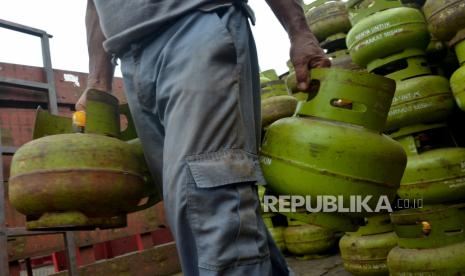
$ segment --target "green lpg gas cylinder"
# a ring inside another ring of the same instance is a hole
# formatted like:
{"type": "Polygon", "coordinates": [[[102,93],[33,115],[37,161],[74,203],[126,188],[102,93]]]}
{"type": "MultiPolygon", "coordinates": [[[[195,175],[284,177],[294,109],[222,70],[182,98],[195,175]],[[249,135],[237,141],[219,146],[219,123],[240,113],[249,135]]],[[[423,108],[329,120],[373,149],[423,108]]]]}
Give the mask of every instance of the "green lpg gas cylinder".
{"type": "Polygon", "coordinates": [[[293,115],[297,105],[297,100],[295,97],[287,95],[282,95],[280,96],[276,96],[265,99],[261,101],[261,108],[262,128],[266,127],[275,121],[282,118],[289,117],[293,115]]]}
{"type": "Polygon", "coordinates": [[[280,251],[284,251],[286,250],[286,246],[284,238],[284,232],[286,228],[286,227],[279,226],[277,227],[268,227],[268,230],[271,236],[275,242],[280,251]]]}
{"type": "Polygon", "coordinates": [[[457,71],[455,71],[451,77],[450,81],[450,85],[456,102],[460,109],[465,110],[465,66],[461,66],[457,71]]]}
{"type": "Polygon", "coordinates": [[[297,85],[297,81],[295,71],[290,72],[290,73],[286,79],[286,85],[289,92],[290,93],[299,101],[306,101],[308,97],[308,94],[303,92],[298,89],[297,85]]]}
{"type": "Polygon", "coordinates": [[[448,43],[450,47],[454,49],[456,55],[460,65],[464,65],[465,61],[465,29],[461,29],[457,34],[452,40],[448,43]]]}
{"type": "Polygon", "coordinates": [[[435,75],[431,75],[431,71],[427,65],[427,60],[423,57],[413,57],[402,61],[408,64],[406,68],[387,75],[385,76],[396,80],[396,92],[388,116],[385,128],[386,131],[392,131],[406,126],[424,123],[431,123],[445,120],[451,115],[454,105],[453,95],[450,90],[449,81],[444,77],[435,75]]]}
{"type": "Polygon", "coordinates": [[[287,95],[287,89],[284,81],[279,79],[275,70],[269,69],[271,70],[264,71],[260,73],[260,78],[261,98],[262,100],[266,99],[270,97],[281,95],[287,95]]]}
{"type": "Polygon", "coordinates": [[[431,39],[426,50],[426,54],[427,54],[429,60],[439,61],[446,57],[447,53],[447,45],[442,41],[431,35],[431,39]]]}
{"type": "Polygon", "coordinates": [[[348,13],[345,4],[341,1],[333,1],[322,0],[312,3],[313,6],[306,12],[306,17],[308,25],[312,32],[320,42],[324,42],[324,41],[332,36],[339,34],[344,34],[348,32],[351,28],[351,24],[349,20],[348,13]]]}
{"type": "MultiPolygon", "coordinates": [[[[461,30],[458,35],[453,39],[461,40],[457,42],[454,41],[453,44],[459,63],[461,67],[453,73],[450,80],[451,88],[453,92],[456,102],[460,109],[465,110],[465,30],[461,30]]],[[[464,4],[465,6],[465,1],[464,4]]]]}
{"type": "Polygon", "coordinates": [[[286,249],[286,245],[284,239],[284,235],[283,235],[285,227],[279,226],[274,226],[272,219],[275,215],[276,214],[270,213],[263,213],[262,216],[265,224],[271,236],[280,250],[283,251],[286,249]]]}
{"type": "MultiPolygon", "coordinates": [[[[290,95],[289,97],[285,82],[279,79],[273,69],[274,75],[269,76],[275,79],[272,80],[268,78],[261,76],[261,112],[262,128],[267,126],[273,122],[281,118],[288,117],[293,115],[297,104],[297,99],[290,95]]],[[[268,71],[264,71],[269,75],[272,74],[268,71]]]]}
{"type": "Polygon", "coordinates": [[[463,205],[459,206],[427,206],[417,209],[410,209],[404,210],[391,214],[391,218],[396,233],[398,237],[398,246],[390,251],[387,261],[390,275],[408,275],[419,276],[423,275],[440,276],[445,276],[464,275],[465,271],[465,229],[464,225],[465,221],[463,205]]]}
{"type": "MultiPolygon", "coordinates": [[[[309,95],[309,100],[298,104],[295,117],[281,119],[269,126],[265,135],[261,150],[261,166],[268,183],[268,187],[278,194],[308,196],[331,195],[343,197],[347,207],[351,196],[372,195],[369,205],[374,208],[382,194],[393,200],[406,164],[406,155],[400,144],[380,133],[385,123],[395,88],[395,81],[374,74],[362,73],[339,69],[314,69],[311,73],[313,87],[320,90],[309,95]]],[[[362,212],[357,216],[364,216],[362,212]]]]}
{"type": "Polygon", "coordinates": [[[339,50],[335,52],[328,54],[329,57],[331,61],[331,68],[338,68],[356,71],[365,71],[365,69],[361,68],[353,62],[348,50],[346,49],[342,49],[344,50],[339,50]]]}
{"type": "Polygon", "coordinates": [[[397,245],[397,235],[393,232],[393,228],[388,214],[384,214],[373,217],[367,218],[365,226],[361,226],[357,232],[348,232],[340,240],[339,245],[345,269],[355,275],[388,275],[387,258],[389,251],[397,245]]]}
{"type": "Polygon", "coordinates": [[[402,2],[398,0],[348,0],[346,5],[349,13],[349,18],[353,26],[363,19],[375,13],[385,10],[393,8],[402,7],[402,2]]]}
{"type": "Polygon", "coordinates": [[[465,148],[459,148],[455,147],[453,138],[451,137],[448,129],[444,125],[439,124],[435,125],[422,125],[414,126],[403,129],[391,135],[401,143],[408,155],[408,160],[398,193],[401,198],[412,200],[422,199],[424,204],[433,204],[447,202],[451,202],[465,199],[465,173],[464,169],[465,159],[465,148]]]}
{"type": "MultiPolygon", "coordinates": [[[[427,29],[426,22],[421,11],[413,8],[401,7],[379,11],[361,20],[348,32],[346,43],[354,62],[362,67],[366,67],[370,72],[377,68],[384,63],[383,59],[388,56],[408,51],[413,55],[420,55],[424,54],[430,40],[430,35],[427,29]]],[[[379,0],[375,2],[374,6],[379,5],[386,0],[379,0]]]]}
{"type": "Polygon", "coordinates": [[[311,255],[325,253],[336,245],[336,240],[333,231],[319,226],[307,224],[295,220],[289,219],[288,224],[283,233],[284,238],[287,250],[296,255],[311,255]]]}
{"type": "MultiPolygon", "coordinates": [[[[15,154],[12,161],[9,185],[9,197],[12,204],[18,211],[26,215],[27,229],[54,229],[73,230],[121,227],[126,226],[126,214],[149,207],[160,200],[160,196],[155,190],[155,185],[149,181],[147,168],[141,148],[136,142],[127,143],[115,137],[120,137],[117,99],[106,93],[90,91],[88,95],[86,133],[70,133],[45,136],[52,124],[46,124],[43,129],[37,128],[38,122],[36,121],[35,137],[41,137],[22,146],[15,154]]],[[[43,117],[39,112],[38,120],[43,117]]],[[[66,118],[57,120],[66,122],[66,118]]]]}
{"type": "Polygon", "coordinates": [[[423,7],[423,11],[427,21],[428,21],[428,28],[431,33],[440,40],[447,41],[453,38],[458,31],[465,28],[465,0],[427,0],[423,7]]]}

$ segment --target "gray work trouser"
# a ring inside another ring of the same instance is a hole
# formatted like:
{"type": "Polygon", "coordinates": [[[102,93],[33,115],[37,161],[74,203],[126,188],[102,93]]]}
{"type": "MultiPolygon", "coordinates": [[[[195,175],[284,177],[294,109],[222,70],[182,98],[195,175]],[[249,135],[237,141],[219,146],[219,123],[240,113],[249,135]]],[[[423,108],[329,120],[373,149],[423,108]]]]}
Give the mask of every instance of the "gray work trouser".
{"type": "Polygon", "coordinates": [[[131,45],[131,49],[121,56],[122,69],[127,97],[140,139],[151,171],[158,183],[163,183],[164,203],[168,222],[175,238],[184,275],[289,275],[285,261],[266,229],[260,215],[256,183],[263,180],[257,157],[260,133],[260,103],[257,54],[247,19],[240,9],[233,6],[209,11],[195,11],[174,22],[154,37],[131,45]]]}

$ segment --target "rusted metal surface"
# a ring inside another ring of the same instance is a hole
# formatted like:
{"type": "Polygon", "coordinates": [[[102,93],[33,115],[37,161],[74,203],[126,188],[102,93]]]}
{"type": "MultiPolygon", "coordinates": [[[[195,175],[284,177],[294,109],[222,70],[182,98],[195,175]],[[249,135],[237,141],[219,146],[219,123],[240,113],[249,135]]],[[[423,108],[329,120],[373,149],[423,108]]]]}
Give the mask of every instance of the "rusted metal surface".
{"type": "MultiPolygon", "coordinates": [[[[87,82],[87,74],[77,72],[61,70],[54,70],[54,74],[57,96],[58,105],[68,105],[73,106],[76,102],[84,90],[87,82]]],[[[41,82],[45,82],[46,78],[42,68],[29,66],[5,63],[0,62],[0,76],[14,78],[31,81],[41,82]]],[[[5,101],[23,101],[39,103],[47,103],[47,97],[45,93],[33,92],[29,90],[6,87],[0,87],[0,102],[5,101]]],[[[123,83],[121,78],[114,78],[113,87],[113,93],[120,101],[121,104],[126,102],[123,92],[123,83]]]]}
{"type": "MultiPolygon", "coordinates": [[[[84,266],[79,269],[80,275],[128,275],[141,276],[168,275],[172,275],[181,271],[180,265],[174,242],[169,244],[158,246],[139,252],[123,255],[103,262],[99,262],[84,266]]],[[[66,271],[61,273],[53,274],[53,276],[61,276],[68,275],[66,271]]]]}
{"type": "MultiPolygon", "coordinates": [[[[46,107],[47,99],[46,94],[22,89],[0,86],[0,127],[4,135],[2,141],[4,146],[13,147],[18,147],[31,140],[37,105],[46,107]]],[[[81,231],[75,233],[75,242],[78,247],[89,246],[143,233],[151,233],[155,244],[161,236],[153,237],[160,227],[166,225],[162,203],[142,211],[128,215],[128,227],[112,230],[81,231]]],[[[21,259],[47,255],[64,250],[63,234],[49,234],[51,235],[8,237],[8,254],[10,262],[21,259]]],[[[87,74],[60,70],[54,70],[56,89],[60,115],[71,117],[74,104],[84,90],[87,79],[87,74]]],[[[46,79],[43,68],[4,63],[0,63],[0,76],[40,82],[45,82],[46,79]]],[[[25,227],[25,216],[17,212],[6,199],[6,218],[8,227],[25,227]]],[[[116,77],[113,84],[113,94],[118,97],[120,103],[125,103],[122,80],[116,77]]],[[[4,179],[9,180],[11,156],[3,156],[4,179]]],[[[143,242],[144,246],[149,243],[143,242]]]]}
{"type": "MultiPolygon", "coordinates": [[[[147,233],[159,229],[159,225],[165,225],[164,218],[158,215],[163,207],[160,203],[151,208],[128,215],[128,226],[123,228],[108,230],[82,231],[76,232],[75,236],[76,246],[81,247],[86,246],[142,233],[147,233]]],[[[28,257],[41,256],[64,250],[63,236],[58,233],[53,235],[39,236],[28,236],[11,238],[8,242],[8,252],[10,261],[21,259],[28,257]]],[[[20,225],[25,225],[25,217],[21,215],[10,207],[10,213],[14,213],[16,220],[15,222],[20,225]]]]}

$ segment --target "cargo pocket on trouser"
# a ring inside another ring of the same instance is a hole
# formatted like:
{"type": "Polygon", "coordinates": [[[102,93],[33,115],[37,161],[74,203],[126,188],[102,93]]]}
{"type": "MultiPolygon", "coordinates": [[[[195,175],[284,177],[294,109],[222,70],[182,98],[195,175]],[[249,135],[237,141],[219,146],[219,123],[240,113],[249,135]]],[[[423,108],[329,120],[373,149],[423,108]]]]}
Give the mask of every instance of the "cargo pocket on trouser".
{"type": "Polygon", "coordinates": [[[199,267],[210,270],[219,271],[230,267],[256,263],[260,262],[269,255],[267,243],[266,230],[263,223],[259,223],[259,204],[256,183],[261,177],[257,157],[242,150],[226,150],[224,151],[191,156],[186,159],[191,176],[187,182],[188,188],[188,218],[196,241],[199,267]]]}

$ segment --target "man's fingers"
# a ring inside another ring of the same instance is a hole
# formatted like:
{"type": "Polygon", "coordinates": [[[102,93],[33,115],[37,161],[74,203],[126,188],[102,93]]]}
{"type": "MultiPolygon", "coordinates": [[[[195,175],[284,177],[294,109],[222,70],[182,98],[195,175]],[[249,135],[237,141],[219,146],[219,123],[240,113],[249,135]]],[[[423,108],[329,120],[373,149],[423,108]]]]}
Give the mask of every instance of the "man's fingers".
{"type": "Polygon", "coordinates": [[[331,61],[327,58],[326,57],[318,59],[313,62],[311,67],[314,68],[327,68],[331,66],[331,61]]]}
{"type": "Polygon", "coordinates": [[[308,82],[308,76],[309,72],[307,64],[303,64],[305,65],[300,65],[295,67],[296,76],[297,82],[297,86],[300,91],[306,91],[308,88],[309,87],[308,82]]]}

